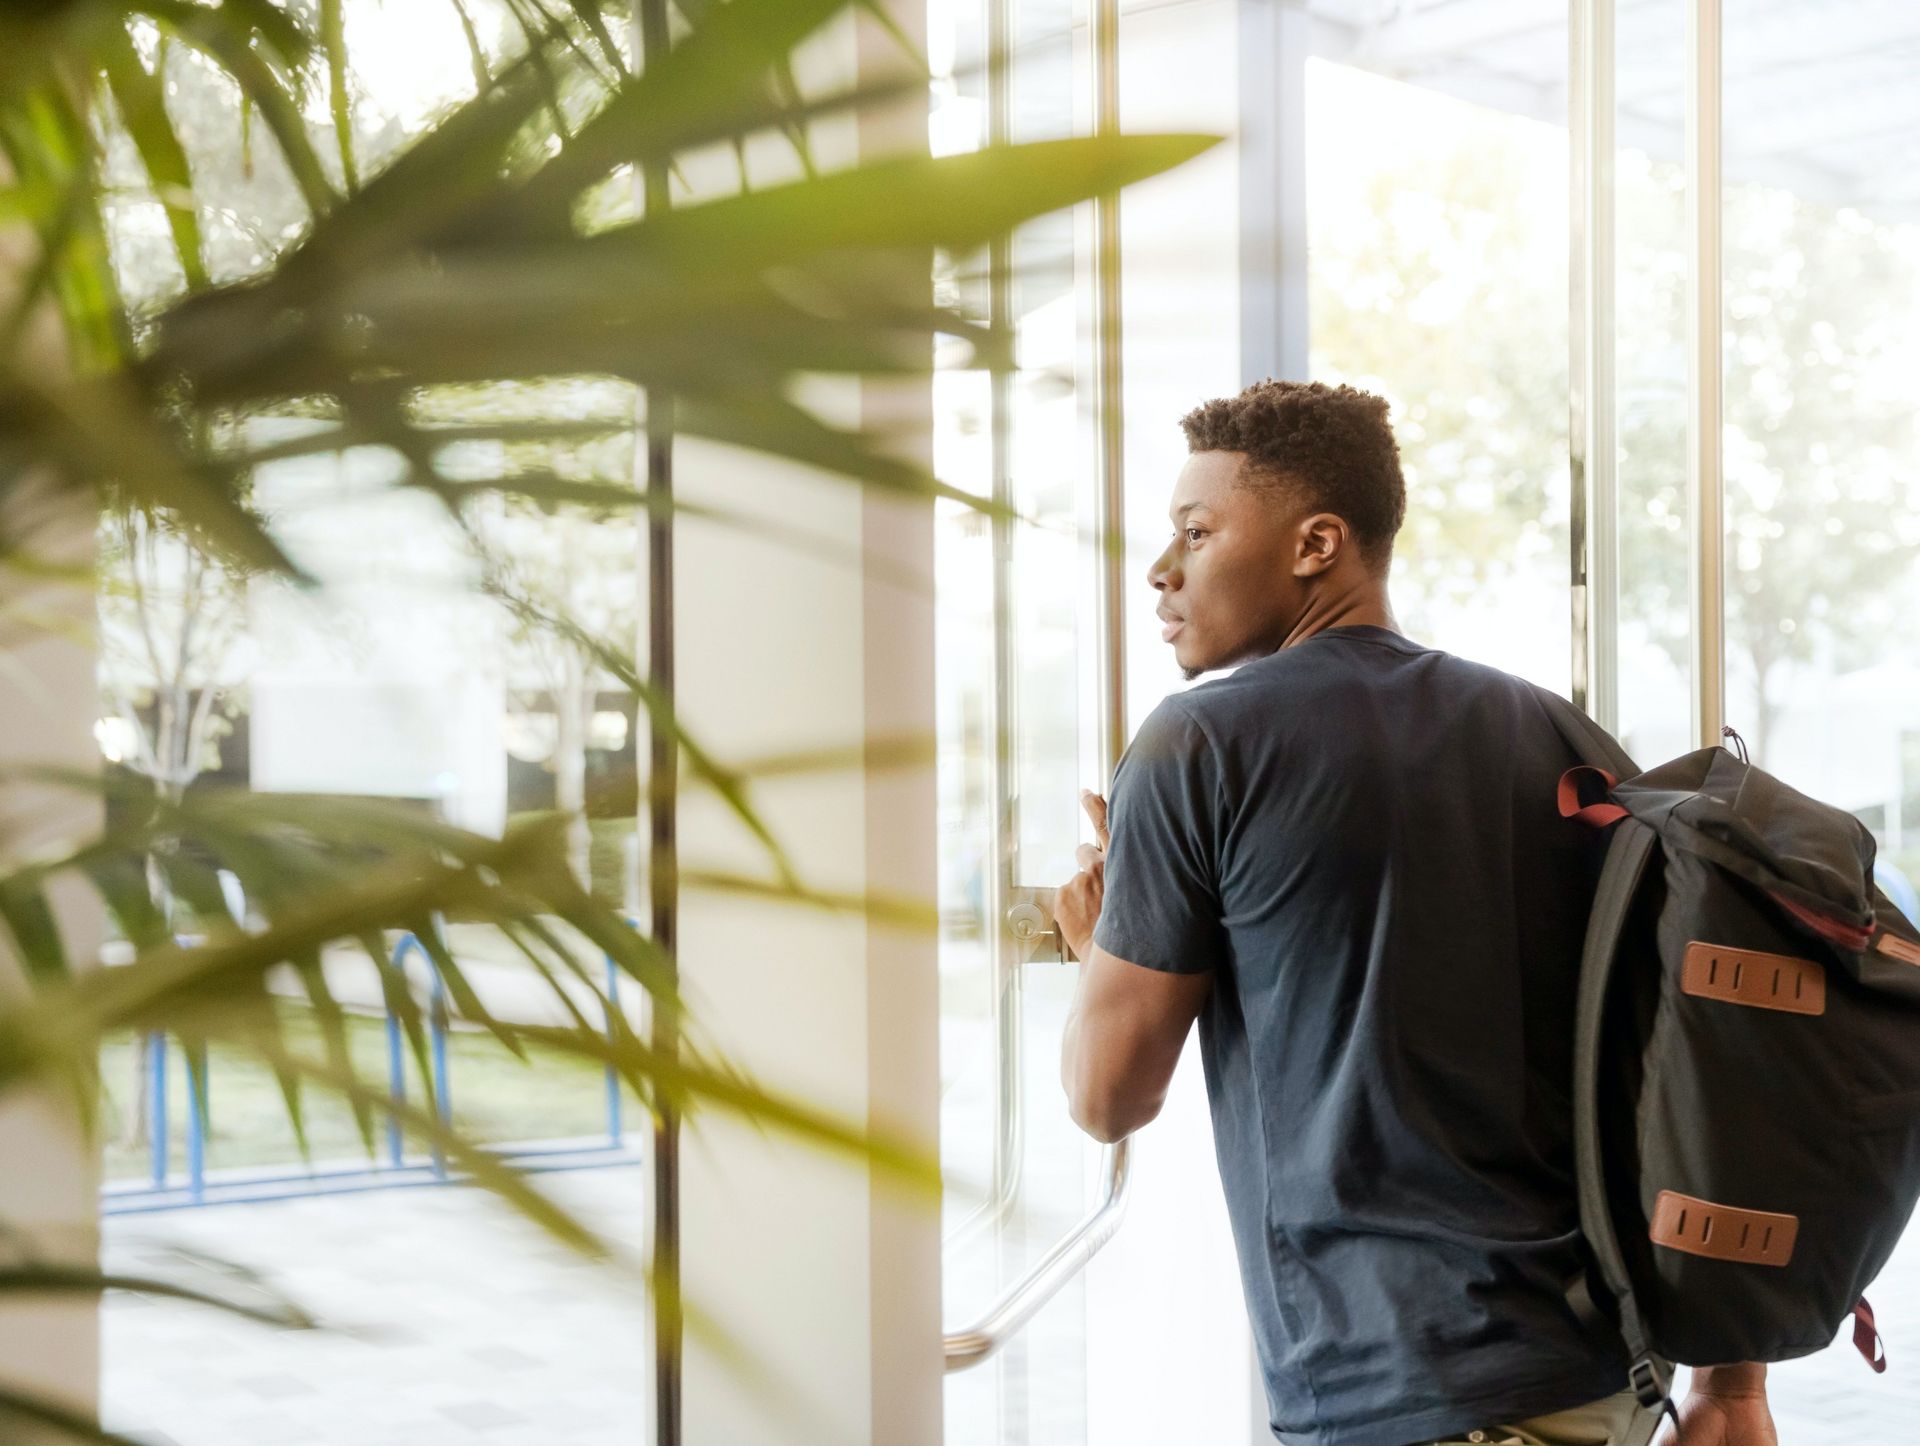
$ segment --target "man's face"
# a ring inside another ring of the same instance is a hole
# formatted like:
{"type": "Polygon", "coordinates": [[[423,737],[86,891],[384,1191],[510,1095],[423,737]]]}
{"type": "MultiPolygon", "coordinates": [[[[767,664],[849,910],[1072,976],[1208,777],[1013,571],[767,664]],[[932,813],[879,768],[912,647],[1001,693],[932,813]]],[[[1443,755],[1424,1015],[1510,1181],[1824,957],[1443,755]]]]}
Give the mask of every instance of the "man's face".
{"type": "Polygon", "coordinates": [[[1163,622],[1163,640],[1173,643],[1176,660],[1187,678],[1270,654],[1284,643],[1306,604],[1305,579],[1295,575],[1297,531],[1305,512],[1268,488],[1253,489],[1237,484],[1245,457],[1242,452],[1204,451],[1191,454],[1177,479],[1168,511],[1175,535],[1149,571],[1149,582],[1161,593],[1156,611],[1163,622]]]}

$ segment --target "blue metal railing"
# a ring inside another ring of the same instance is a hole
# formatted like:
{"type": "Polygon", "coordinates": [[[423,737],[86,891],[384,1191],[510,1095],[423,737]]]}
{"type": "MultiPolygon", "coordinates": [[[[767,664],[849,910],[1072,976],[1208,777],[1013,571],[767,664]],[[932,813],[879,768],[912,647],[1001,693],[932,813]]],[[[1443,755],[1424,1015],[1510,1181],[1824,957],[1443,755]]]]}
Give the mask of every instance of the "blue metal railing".
{"type": "MultiPolygon", "coordinates": [[[[388,965],[399,975],[399,987],[406,988],[405,962],[410,953],[418,953],[426,965],[431,983],[428,1013],[431,1068],[428,1089],[442,1124],[451,1124],[450,1086],[447,1051],[447,1017],[443,979],[433,957],[416,935],[410,931],[401,936],[388,965]]],[[[404,1065],[400,1058],[399,1024],[391,1008],[385,1012],[389,1055],[390,1093],[396,1105],[406,1104],[404,1065]]],[[[397,1167],[404,1162],[398,1117],[390,1118],[388,1128],[391,1163],[397,1167]]],[[[431,1145],[433,1171],[437,1178],[445,1179],[447,1174],[443,1150],[437,1138],[431,1145]]],[[[440,935],[437,917],[433,926],[444,949],[444,935],[440,935]]]]}
{"type": "Polygon", "coordinates": [[[149,1036],[149,1127],[151,1180],[155,1188],[164,1187],[169,1167],[167,1081],[167,1044],[165,1035],[157,1033],[149,1036]]]}
{"type": "MultiPolygon", "coordinates": [[[[102,1213],[135,1213],[216,1203],[263,1200],[441,1182],[452,1179],[440,1141],[433,1140],[426,1163],[408,1161],[398,1118],[388,1118],[385,1162],[313,1165],[297,1171],[231,1169],[209,1177],[206,1167],[206,1135],[211,1115],[208,1052],[184,1048],[190,1106],[185,1123],[185,1180],[177,1183],[172,1172],[168,1081],[169,1039],[163,1032],[148,1035],[148,1102],[149,1170],[146,1180],[109,1182],[102,1190],[102,1213]]],[[[605,1138],[532,1141],[497,1148],[500,1157],[523,1167],[549,1171],[631,1163],[638,1159],[625,1144],[620,1073],[611,1062],[604,1069],[605,1138]]],[[[427,970],[430,1073],[426,1083],[441,1122],[452,1123],[447,995],[441,973],[424,943],[410,930],[399,937],[385,965],[399,976],[398,987],[407,988],[406,961],[417,952],[427,970]]],[[[389,1003],[384,1010],[389,1095],[397,1106],[407,1103],[406,1056],[401,1021],[389,1003]]],[[[611,955],[603,955],[606,983],[604,1014],[609,1039],[614,1038],[620,1002],[620,969],[611,955]]],[[[436,939],[444,947],[443,926],[437,914],[433,921],[436,939]]]]}

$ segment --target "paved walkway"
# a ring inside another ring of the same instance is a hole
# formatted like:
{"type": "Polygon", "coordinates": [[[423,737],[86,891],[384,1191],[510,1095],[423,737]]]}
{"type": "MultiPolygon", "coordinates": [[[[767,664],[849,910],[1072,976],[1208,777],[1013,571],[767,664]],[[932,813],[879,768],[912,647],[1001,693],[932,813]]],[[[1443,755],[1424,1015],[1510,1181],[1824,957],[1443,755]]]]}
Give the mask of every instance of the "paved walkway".
{"type": "MultiPolygon", "coordinates": [[[[162,1268],[161,1252],[176,1245],[267,1270],[284,1289],[348,1331],[282,1333],[182,1305],[115,1296],[104,1311],[107,1422],[161,1446],[643,1446],[650,1412],[644,1292],[562,1249],[472,1189],[437,1187],[108,1218],[108,1262],[120,1269],[162,1268]]],[[[1782,1446],[1893,1446],[1920,1438],[1920,1229],[1915,1229],[1870,1293],[1881,1321],[1891,1368],[1876,1377],[1853,1351],[1848,1334],[1820,1355],[1773,1368],[1772,1391],[1782,1446]]],[[[637,1243],[645,1223],[644,1171],[623,1167],[547,1177],[549,1189],[614,1237],[637,1243]]],[[[960,1409],[949,1421],[991,1420],[994,1413],[960,1409]]],[[[956,1439],[949,1446],[998,1446],[988,1439],[956,1439]]],[[[1249,1446],[1236,1442],[1178,1442],[1180,1446],[1249,1446]]]]}
{"type": "MultiPolygon", "coordinates": [[[[185,1305],[115,1296],[104,1311],[104,1398],[107,1423],[158,1446],[552,1446],[640,1446],[651,1414],[645,1290],[579,1258],[470,1188],[426,1187],[108,1218],[106,1257],[115,1268],[161,1267],[165,1249],[177,1245],[269,1271],[284,1290],[344,1331],[286,1333],[185,1305]]],[[[637,1243],[644,1229],[646,1172],[632,1166],[546,1177],[551,1192],[614,1238],[637,1243]]]]}

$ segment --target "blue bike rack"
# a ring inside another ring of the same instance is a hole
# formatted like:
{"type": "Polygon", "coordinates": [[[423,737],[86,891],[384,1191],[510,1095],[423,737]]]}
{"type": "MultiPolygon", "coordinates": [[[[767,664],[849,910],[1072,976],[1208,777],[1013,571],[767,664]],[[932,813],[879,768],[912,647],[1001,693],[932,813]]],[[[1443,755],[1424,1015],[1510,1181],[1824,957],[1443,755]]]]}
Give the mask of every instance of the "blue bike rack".
{"type": "MultiPolygon", "coordinates": [[[[186,1126],[186,1177],[183,1185],[174,1183],[170,1162],[169,1042],[165,1033],[149,1033],[149,1169],[146,1181],[113,1185],[102,1191],[102,1213],[120,1214],[447,1182],[453,1179],[439,1141],[434,1141],[427,1163],[407,1161],[403,1129],[396,1118],[387,1122],[385,1158],[368,1166],[310,1167],[298,1172],[225,1171],[210,1177],[206,1168],[206,1133],[210,1115],[210,1057],[205,1050],[184,1049],[190,1106],[186,1126]]],[[[619,1071],[611,1061],[604,1068],[606,1126],[604,1142],[540,1141],[500,1151],[500,1158],[523,1168],[551,1171],[636,1163],[626,1146],[619,1071]]],[[[406,962],[417,952],[426,963],[429,987],[430,1090],[439,1120],[451,1124],[449,1013],[444,980],[430,950],[413,931],[400,935],[384,966],[399,975],[398,987],[407,988],[406,962]]],[[[384,1009],[389,1097],[398,1105],[408,1097],[405,1041],[401,1021],[390,1005],[384,1009]]],[[[609,1040],[615,1038],[621,1002],[620,968],[610,953],[603,952],[606,987],[603,1010],[609,1040]]],[[[444,948],[444,923],[436,913],[431,921],[437,941],[444,948]]],[[[635,918],[626,916],[628,927],[639,927],[635,918]]]]}
{"type": "MultiPolygon", "coordinates": [[[[408,930],[397,943],[388,965],[400,975],[400,987],[406,988],[405,962],[410,953],[418,953],[426,964],[430,977],[429,1024],[431,1067],[430,1092],[441,1123],[451,1124],[451,1110],[447,1045],[447,1014],[444,981],[432,955],[414,932],[408,930]]],[[[389,1050],[389,1086],[395,1104],[406,1103],[405,1072],[398,1045],[399,1025],[390,1007],[386,1013],[389,1050]]],[[[397,1119],[389,1119],[389,1153],[391,1165],[399,1168],[404,1163],[400,1128],[397,1119]]],[[[444,1151],[437,1138],[431,1147],[432,1169],[437,1179],[447,1179],[444,1151]]],[[[436,915],[433,924],[437,938],[445,945],[440,922],[436,915]]]]}
{"type": "MultiPolygon", "coordinates": [[[[604,1070],[609,1143],[611,1148],[623,1147],[623,1115],[618,1069],[609,1061],[604,1070]]],[[[619,1010],[619,969],[611,955],[603,955],[607,979],[605,1010],[609,1043],[614,1040],[616,1032],[615,1020],[619,1010]]]]}
{"type": "Polygon", "coordinates": [[[1874,869],[1875,880],[1893,903],[1913,922],[1920,923],[1920,896],[1911,880],[1903,873],[1884,860],[1876,858],[1874,869]]]}
{"type": "Polygon", "coordinates": [[[169,1148],[167,1089],[167,1040],[164,1033],[155,1032],[148,1034],[150,1171],[152,1188],[157,1190],[166,1188],[169,1170],[169,1148]]]}

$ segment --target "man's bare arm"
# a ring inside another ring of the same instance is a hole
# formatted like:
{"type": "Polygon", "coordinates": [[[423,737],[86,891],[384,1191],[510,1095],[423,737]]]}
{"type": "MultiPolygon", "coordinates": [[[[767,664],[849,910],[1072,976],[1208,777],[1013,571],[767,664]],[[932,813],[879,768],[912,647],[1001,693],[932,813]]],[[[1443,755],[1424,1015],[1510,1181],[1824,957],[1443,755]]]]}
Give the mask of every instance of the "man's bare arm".
{"type": "Polygon", "coordinates": [[[1213,973],[1176,974],[1139,966],[1091,945],[1091,957],[1085,960],[1063,1038],[1062,1079],[1074,1121],[1097,1140],[1113,1143],[1152,1120],[1162,1108],[1186,1038],[1213,983],[1213,973]]]}
{"type": "Polygon", "coordinates": [[[1094,822],[1099,843],[1081,846],[1076,855],[1081,871],[1055,894],[1054,916],[1063,943],[1082,962],[1063,1036],[1061,1077],[1072,1118],[1087,1133],[1108,1144],[1125,1137],[1158,1115],[1191,1025],[1212,986],[1213,973],[1179,974],[1144,967],[1110,954],[1091,942],[1103,898],[1107,806],[1099,795],[1083,791],[1082,800],[1094,822]]]}

